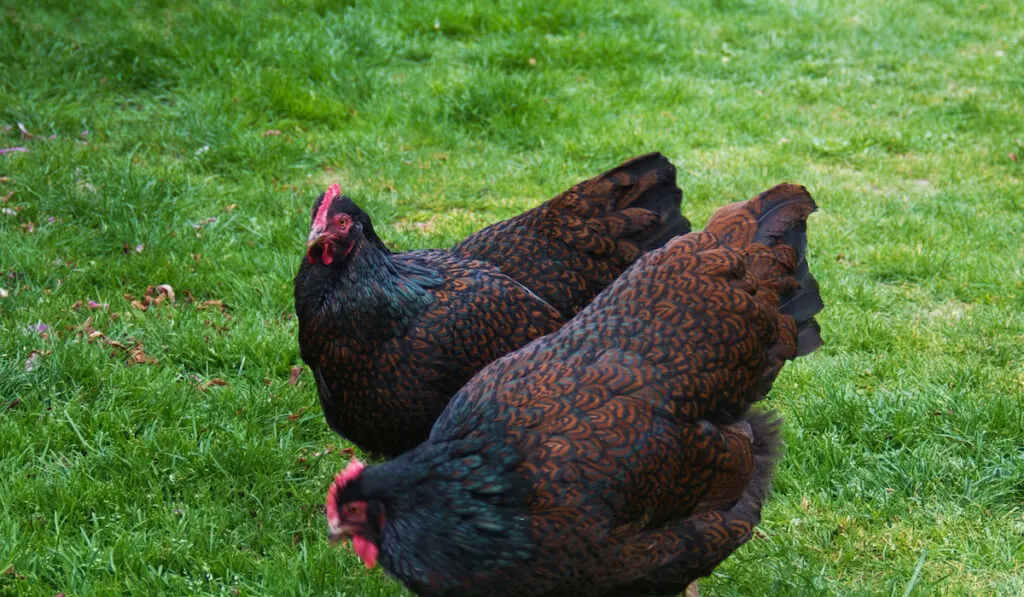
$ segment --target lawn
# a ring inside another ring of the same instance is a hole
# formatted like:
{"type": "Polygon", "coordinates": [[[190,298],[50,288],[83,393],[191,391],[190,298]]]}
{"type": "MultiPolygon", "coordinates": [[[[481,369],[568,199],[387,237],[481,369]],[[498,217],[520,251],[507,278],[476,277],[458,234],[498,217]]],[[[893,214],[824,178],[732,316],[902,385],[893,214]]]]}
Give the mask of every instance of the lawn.
{"type": "Polygon", "coordinates": [[[323,421],[308,370],[289,383],[299,360],[291,290],[316,195],[333,180],[371,212],[384,239],[399,249],[446,246],[488,223],[517,213],[635,154],[659,149],[679,166],[684,214],[701,227],[714,208],[787,180],[806,184],[822,207],[810,223],[811,260],[828,307],[820,316],[826,346],[785,369],[768,403],[785,414],[787,449],[759,534],[701,585],[703,594],[1024,594],[1024,7],[1016,2],[749,1],[649,2],[522,0],[495,8],[488,2],[328,2],[324,0],[77,2],[3,0],[0,18],[0,148],[24,147],[0,158],[0,595],[406,595],[378,569],[367,573],[347,548],[329,548],[321,506],[328,481],[348,456],[323,421]]]}

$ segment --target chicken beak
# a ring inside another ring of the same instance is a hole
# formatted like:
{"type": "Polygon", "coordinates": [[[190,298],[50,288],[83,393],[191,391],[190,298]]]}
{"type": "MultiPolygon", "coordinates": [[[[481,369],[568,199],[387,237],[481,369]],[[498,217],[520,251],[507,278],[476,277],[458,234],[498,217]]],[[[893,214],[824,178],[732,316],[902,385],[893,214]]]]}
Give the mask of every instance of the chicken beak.
{"type": "Polygon", "coordinates": [[[307,238],[307,250],[319,245],[328,237],[327,233],[323,230],[319,230],[314,228],[310,232],[307,238]]]}
{"type": "Polygon", "coordinates": [[[337,543],[353,536],[353,529],[340,525],[331,524],[329,527],[328,539],[331,546],[333,546],[337,543]]]}

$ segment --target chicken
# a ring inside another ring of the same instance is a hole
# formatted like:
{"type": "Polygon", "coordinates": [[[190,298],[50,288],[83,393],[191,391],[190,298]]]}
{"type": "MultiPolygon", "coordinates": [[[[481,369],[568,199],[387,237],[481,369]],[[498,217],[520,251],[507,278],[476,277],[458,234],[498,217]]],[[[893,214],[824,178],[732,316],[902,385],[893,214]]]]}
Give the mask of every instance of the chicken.
{"type": "Polygon", "coordinates": [[[453,397],[426,442],[390,461],[368,468],[355,459],[335,479],[327,495],[327,516],[332,542],[351,536],[356,553],[369,568],[379,561],[385,570],[421,596],[537,597],[675,595],[712,569],[750,538],[759,517],[775,462],[780,429],[777,417],[750,407],[768,393],[784,362],[815,350],[822,342],[814,316],[824,306],[806,261],[806,219],[816,206],[804,187],[785,184],[716,212],[705,231],[678,237],[642,258],[559,331],[537,340],[487,366],[453,397]]]}
{"type": "Polygon", "coordinates": [[[452,249],[391,253],[375,232],[368,215],[334,185],[314,204],[307,251],[294,282],[301,356],[313,372],[323,412],[331,428],[365,450],[392,457],[422,442],[452,395],[486,364],[558,328],[645,252],[690,229],[680,212],[681,195],[673,165],[660,153],[638,157],[575,187],[530,211],[477,232],[452,249]]]}

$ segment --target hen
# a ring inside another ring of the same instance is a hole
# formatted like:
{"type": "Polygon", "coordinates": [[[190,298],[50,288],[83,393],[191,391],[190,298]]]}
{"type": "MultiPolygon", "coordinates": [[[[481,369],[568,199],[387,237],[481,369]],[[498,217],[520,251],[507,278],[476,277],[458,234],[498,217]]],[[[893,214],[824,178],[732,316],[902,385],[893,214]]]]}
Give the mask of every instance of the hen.
{"type": "Polygon", "coordinates": [[[780,185],[747,202],[722,208],[704,231],[676,238],[661,249],[648,253],[564,327],[487,366],[454,396],[425,443],[389,462],[366,468],[355,459],[334,481],[326,498],[331,540],[349,537],[367,567],[377,563],[415,592],[427,596],[619,596],[676,594],[712,569],[748,539],[758,521],[776,457],[780,426],[773,415],[753,412],[750,405],[766,395],[784,362],[814,350],[822,343],[814,316],[823,306],[805,259],[806,219],[816,206],[803,186],[780,185]]]}
{"type": "Polygon", "coordinates": [[[557,330],[643,253],[690,229],[680,212],[681,195],[673,165],[661,154],[649,154],[629,161],[514,218],[483,229],[450,250],[429,250],[391,253],[376,234],[368,215],[334,185],[314,204],[307,252],[294,282],[301,356],[313,371],[324,416],[333,429],[363,449],[394,456],[422,442],[452,395],[484,366],[536,338],[557,330]]]}

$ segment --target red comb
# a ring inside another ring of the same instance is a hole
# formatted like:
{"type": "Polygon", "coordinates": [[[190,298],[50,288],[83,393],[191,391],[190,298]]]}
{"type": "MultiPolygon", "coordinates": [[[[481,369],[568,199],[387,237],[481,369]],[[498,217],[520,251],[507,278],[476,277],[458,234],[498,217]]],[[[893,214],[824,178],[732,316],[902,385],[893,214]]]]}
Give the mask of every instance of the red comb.
{"type": "Polygon", "coordinates": [[[337,520],[339,516],[337,508],[337,498],[338,494],[350,481],[359,476],[365,467],[365,465],[354,457],[348,464],[345,469],[337,474],[329,490],[326,503],[326,513],[328,521],[337,520]]]}
{"type": "Polygon", "coordinates": [[[324,194],[324,197],[314,219],[312,227],[321,230],[327,227],[327,215],[330,209],[331,204],[340,194],[340,186],[337,183],[330,185],[324,194]]]}

